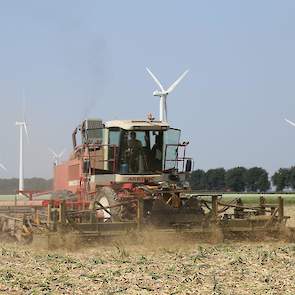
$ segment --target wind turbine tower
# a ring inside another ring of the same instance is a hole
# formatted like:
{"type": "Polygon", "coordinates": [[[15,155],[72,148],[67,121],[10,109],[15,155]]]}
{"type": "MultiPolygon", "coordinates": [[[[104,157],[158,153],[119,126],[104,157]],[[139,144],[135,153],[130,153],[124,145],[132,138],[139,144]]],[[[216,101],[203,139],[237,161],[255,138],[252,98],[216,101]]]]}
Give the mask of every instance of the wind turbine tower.
{"type": "Polygon", "coordinates": [[[24,121],[15,123],[20,129],[20,139],[19,158],[19,191],[23,191],[24,189],[24,170],[23,153],[23,130],[24,128],[27,137],[28,139],[28,133],[27,126],[25,120],[24,121]]]}
{"type": "Polygon", "coordinates": [[[167,107],[167,97],[176,87],[180,82],[187,74],[189,71],[190,70],[186,70],[166,91],[160,82],[157,78],[151,71],[149,68],[146,68],[147,71],[158,86],[159,86],[160,90],[157,90],[153,92],[153,95],[156,96],[160,97],[160,104],[159,117],[160,121],[165,122],[169,121],[168,120],[167,107]]]}

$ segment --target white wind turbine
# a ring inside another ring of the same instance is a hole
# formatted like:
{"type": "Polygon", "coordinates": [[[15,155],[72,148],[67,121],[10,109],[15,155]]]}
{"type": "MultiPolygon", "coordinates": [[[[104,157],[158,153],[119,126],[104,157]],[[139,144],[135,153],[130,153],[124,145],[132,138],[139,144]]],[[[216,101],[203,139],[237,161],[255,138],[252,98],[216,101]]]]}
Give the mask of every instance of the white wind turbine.
{"type": "Polygon", "coordinates": [[[186,70],[166,91],[160,82],[157,78],[151,71],[149,68],[146,68],[146,69],[150,75],[159,87],[160,89],[153,92],[153,95],[156,96],[160,97],[160,109],[159,113],[160,117],[160,121],[165,122],[167,122],[168,118],[167,111],[167,98],[168,94],[170,94],[180,82],[187,74],[189,71],[190,70],[186,70]]]}
{"type": "MultiPolygon", "coordinates": [[[[28,134],[27,123],[25,119],[24,104],[23,107],[23,121],[18,121],[14,124],[20,128],[20,139],[19,158],[19,191],[23,191],[24,189],[24,170],[23,151],[23,130],[25,131],[27,139],[27,141],[29,137],[28,134]]],[[[23,105],[24,103],[24,95],[23,97],[23,105]]]]}
{"type": "Polygon", "coordinates": [[[62,157],[65,152],[65,149],[61,150],[63,151],[58,154],[52,149],[50,148],[47,149],[52,153],[55,166],[56,164],[57,166],[60,162],[62,157]]]}

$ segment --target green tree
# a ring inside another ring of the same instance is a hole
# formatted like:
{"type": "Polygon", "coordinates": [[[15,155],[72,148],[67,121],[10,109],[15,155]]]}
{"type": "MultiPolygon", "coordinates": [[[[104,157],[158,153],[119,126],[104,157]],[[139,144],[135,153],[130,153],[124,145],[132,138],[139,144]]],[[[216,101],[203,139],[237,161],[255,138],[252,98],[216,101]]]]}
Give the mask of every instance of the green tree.
{"type": "Polygon", "coordinates": [[[282,191],[286,188],[290,186],[290,180],[289,182],[290,174],[290,169],[284,168],[280,168],[279,170],[275,172],[271,179],[274,186],[276,186],[276,191],[282,191]]]}
{"type": "Polygon", "coordinates": [[[223,191],[225,188],[225,169],[223,168],[219,168],[215,169],[210,169],[206,172],[207,188],[208,190],[213,191],[223,191]]]}
{"type": "Polygon", "coordinates": [[[247,169],[243,167],[236,167],[226,171],[225,178],[225,182],[226,188],[232,191],[237,192],[241,192],[245,191],[246,183],[245,181],[247,169]]]}
{"type": "Polygon", "coordinates": [[[190,182],[190,186],[191,184],[192,189],[197,190],[205,190],[207,186],[206,183],[206,175],[205,171],[201,170],[202,169],[197,169],[191,173],[190,182]]]}
{"type": "Polygon", "coordinates": [[[266,170],[262,168],[258,167],[254,167],[249,169],[248,169],[245,175],[246,185],[246,189],[249,191],[255,192],[260,191],[260,192],[267,191],[270,187],[270,183],[268,179],[268,174],[266,170]]]}
{"type": "Polygon", "coordinates": [[[258,191],[263,192],[265,192],[269,190],[270,188],[270,183],[269,179],[268,174],[265,170],[260,176],[257,183],[258,189],[258,191]]]}
{"type": "Polygon", "coordinates": [[[294,166],[289,169],[287,170],[289,170],[288,185],[290,187],[293,189],[295,189],[295,168],[294,166]]]}

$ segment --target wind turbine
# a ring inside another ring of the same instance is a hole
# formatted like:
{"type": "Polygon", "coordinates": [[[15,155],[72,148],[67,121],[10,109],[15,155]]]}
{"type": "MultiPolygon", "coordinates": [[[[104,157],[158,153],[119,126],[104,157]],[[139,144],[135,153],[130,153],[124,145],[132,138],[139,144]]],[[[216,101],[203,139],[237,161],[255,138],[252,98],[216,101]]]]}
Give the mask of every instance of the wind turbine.
{"type": "Polygon", "coordinates": [[[27,123],[25,119],[25,110],[24,103],[25,105],[24,99],[25,101],[24,90],[23,93],[23,121],[18,121],[14,124],[19,127],[20,131],[20,139],[19,158],[19,191],[23,191],[24,189],[24,171],[23,152],[23,130],[24,130],[26,134],[27,140],[29,139],[27,125],[27,123]]]}
{"type": "Polygon", "coordinates": [[[63,151],[58,154],[52,149],[50,148],[47,149],[52,153],[55,166],[56,165],[58,165],[59,164],[62,157],[65,151],[65,149],[61,150],[63,151]]]}
{"type": "Polygon", "coordinates": [[[285,118],[285,121],[291,125],[295,127],[295,123],[285,118]]]}
{"type": "Polygon", "coordinates": [[[149,68],[146,68],[147,71],[155,82],[159,86],[160,90],[157,90],[153,92],[153,95],[156,96],[160,97],[160,107],[159,116],[160,121],[165,122],[167,122],[168,117],[167,112],[167,97],[176,87],[180,82],[187,74],[189,71],[190,70],[186,70],[166,91],[160,82],[157,78],[151,71],[149,68]]]}

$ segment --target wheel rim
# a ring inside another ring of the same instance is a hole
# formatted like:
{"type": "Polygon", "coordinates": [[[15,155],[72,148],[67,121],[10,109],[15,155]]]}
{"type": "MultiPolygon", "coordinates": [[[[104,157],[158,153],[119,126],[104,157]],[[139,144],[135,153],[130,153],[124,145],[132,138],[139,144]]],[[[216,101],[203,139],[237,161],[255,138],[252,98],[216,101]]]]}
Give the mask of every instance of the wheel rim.
{"type": "MultiPolygon", "coordinates": [[[[111,215],[109,213],[102,209],[98,209],[97,212],[100,217],[101,215],[104,220],[105,221],[109,220],[111,217],[111,215]]],[[[110,206],[108,199],[106,197],[102,197],[99,201],[101,205],[102,205],[106,208],[110,206]]],[[[108,209],[109,211],[111,210],[109,209],[108,209]]],[[[99,208],[99,205],[98,206],[99,208]]]]}

